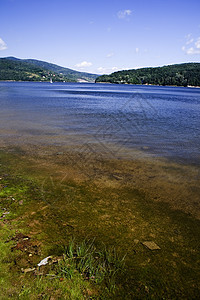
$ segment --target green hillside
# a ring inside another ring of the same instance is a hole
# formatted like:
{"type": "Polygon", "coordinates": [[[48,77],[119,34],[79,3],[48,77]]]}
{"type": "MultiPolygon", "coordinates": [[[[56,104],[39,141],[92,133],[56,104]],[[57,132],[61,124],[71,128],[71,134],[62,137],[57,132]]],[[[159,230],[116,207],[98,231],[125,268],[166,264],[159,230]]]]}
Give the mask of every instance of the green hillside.
{"type": "Polygon", "coordinates": [[[18,59],[14,57],[8,57],[6,58],[0,58],[0,80],[29,81],[50,81],[50,78],[57,82],[61,81],[70,82],[76,82],[82,80],[89,82],[94,82],[97,76],[97,75],[86,73],[79,72],[42,61],[34,60],[30,59],[26,60],[18,59]]]}
{"type": "Polygon", "coordinates": [[[4,58],[0,58],[0,80],[4,80],[25,81],[50,81],[51,76],[52,77],[54,81],[70,81],[66,78],[48,70],[46,70],[38,66],[22,61],[23,60],[4,58]]]}
{"type": "Polygon", "coordinates": [[[31,63],[35,65],[49,70],[58,74],[61,74],[67,77],[71,80],[73,81],[77,81],[79,79],[85,80],[90,82],[94,82],[98,75],[94,74],[87,73],[83,72],[79,72],[71,69],[59,66],[58,65],[42,61],[31,59],[27,59],[29,60],[23,60],[26,62],[31,63]]]}
{"type": "Polygon", "coordinates": [[[120,83],[123,84],[142,84],[163,85],[186,86],[200,86],[200,63],[185,63],[183,64],[178,64],[160,67],[148,68],[134,69],[115,72],[109,75],[104,75],[97,77],[96,82],[120,83]]]}

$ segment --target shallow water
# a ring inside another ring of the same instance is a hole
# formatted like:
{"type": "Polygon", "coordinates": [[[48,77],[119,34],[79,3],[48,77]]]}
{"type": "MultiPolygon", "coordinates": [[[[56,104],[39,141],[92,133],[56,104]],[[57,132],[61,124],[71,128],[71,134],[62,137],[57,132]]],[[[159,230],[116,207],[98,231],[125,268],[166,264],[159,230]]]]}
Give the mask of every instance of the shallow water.
{"type": "Polygon", "coordinates": [[[200,89],[191,88],[125,85],[91,84],[65,83],[53,83],[0,82],[0,130],[1,142],[18,144],[53,145],[59,146],[74,145],[78,147],[88,146],[94,151],[94,145],[98,146],[98,150],[110,155],[118,156],[123,149],[129,156],[131,149],[142,150],[149,155],[165,157],[181,162],[200,164],[200,151],[200,89]]]}
{"type": "MultiPolygon", "coordinates": [[[[39,238],[52,251],[71,236],[83,239],[87,237],[115,248],[122,255],[127,254],[126,259],[127,268],[126,276],[122,278],[126,299],[144,299],[147,297],[153,299],[198,298],[199,292],[199,222],[200,218],[199,183],[199,118],[200,90],[187,88],[92,84],[6,83],[0,82],[0,89],[0,170],[6,179],[9,172],[14,176],[29,178],[31,183],[37,182],[37,196],[31,195],[32,203],[28,209],[26,227],[35,238],[39,238]],[[162,250],[153,252],[143,246],[144,241],[154,241],[162,250]],[[123,154],[124,159],[116,159],[123,154]],[[176,162],[188,162],[183,165],[176,162]]],[[[116,299],[125,299],[122,295],[116,299]]],[[[44,257],[53,254],[48,252],[44,257]]]]}

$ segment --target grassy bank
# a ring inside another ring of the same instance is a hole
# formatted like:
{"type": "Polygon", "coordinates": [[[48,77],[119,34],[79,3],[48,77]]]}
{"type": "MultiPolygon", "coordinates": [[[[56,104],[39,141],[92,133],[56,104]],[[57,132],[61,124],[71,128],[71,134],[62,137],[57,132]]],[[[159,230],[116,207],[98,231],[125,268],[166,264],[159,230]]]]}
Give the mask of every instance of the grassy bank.
{"type": "MultiPolygon", "coordinates": [[[[124,259],[118,257],[114,249],[109,250],[103,245],[97,248],[94,241],[85,240],[79,241],[84,238],[83,236],[76,242],[73,234],[65,235],[59,228],[46,224],[45,220],[46,212],[43,213],[49,206],[44,206],[41,189],[35,182],[16,174],[13,177],[12,166],[5,165],[4,159],[1,165],[0,190],[0,206],[1,226],[0,235],[1,239],[0,244],[1,257],[0,262],[0,276],[1,284],[0,299],[6,299],[10,298],[17,299],[87,299],[91,298],[98,299],[109,299],[114,295],[117,290],[116,279],[117,274],[123,271],[124,259]],[[63,234],[59,243],[54,243],[53,238],[55,234],[51,234],[51,230],[55,230],[56,235],[63,234]],[[48,263],[44,265],[38,266],[38,263],[46,256],[49,258],[48,263]],[[44,227],[49,230],[43,231],[44,227]]],[[[57,221],[56,218],[51,219],[52,224],[57,221]]],[[[47,213],[47,218],[52,216],[47,213]]]]}
{"type": "MultiPolygon", "coordinates": [[[[54,165],[49,157],[42,160],[26,157],[28,156],[16,149],[15,153],[1,152],[0,180],[1,188],[0,194],[1,222],[1,294],[6,300],[9,296],[18,299],[89,299],[93,298],[112,299],[194,299],[198,297],[200,291],[199,282],[199,266],[200,258],[199,239],[200,231],[199,221],[190,214],[173,209],[168,203],[161,201],[153,201],[152,191],[149,187],[149,193],[140,187],[135,175],[136,184],[130,184],[131,180],[121,180],[122,176],[125,172],[125,165],[120,161],[121,168],[115,176],[102,163],[97,171],[98,177],[84,177],[78,171],[70,169],[68,161],[64,166],[59,156],[54,157],[54,165]],[[38,269],[37,265],[43,258],[51,256],[49,264],[38,269]],[[159,248],[154,250],[147,246],[146,242],[154,243],[159,248]],[[27,269],[35,269],[27,273],[27,269]]],[[[113,162],[106,162],[106,166],[110,165],[116,171],[118,166],[113,162]]],[[[133,164],[134,174],[137,174],[137,167],[133,164]]],[[[157,198],[159,188],[161,183],[157,181],[157,198]]]]}

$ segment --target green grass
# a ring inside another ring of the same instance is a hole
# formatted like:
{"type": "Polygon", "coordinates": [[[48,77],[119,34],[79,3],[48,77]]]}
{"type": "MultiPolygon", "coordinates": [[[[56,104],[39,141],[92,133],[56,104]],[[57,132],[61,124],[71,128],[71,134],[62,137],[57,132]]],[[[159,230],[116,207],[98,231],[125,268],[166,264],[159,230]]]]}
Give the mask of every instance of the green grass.
{"type": "MultiPolygon", "coordinates": [[[[105,247],[97,248],[94,241],[87,241],[77,242],[73,239],[64,242],[60,245],[53,244],[54,255],[57,251],[60,255],[57,263],[38,268],[35,261],[31,266],[36,268],[36,272],[22,273],[21,268],[21,264],[26,264],[30,267],[29,257],[26,249],[20,248],[18,250],[14,247],[19,243],[15,238],[16,234],[20,232],[25,234],[29,234],[29,223],[34,217],[31,218],[31,214],[38,203],[40,194],[32,181],[25,179],[20,176],[14,176],[7,174],[1,179],[0,202],[0,217],[4,212],[10,212],[1,218],[0,237],[0,299],[53,299],[77,299],[109,299],[114,295],[117,288],[116,280],[117,274],[123,270],[124,259],[120,259],[114,250],[109,250],[105,247]],[[23,206],[19,203],[23,199],[23,206]],[[42,269],[42,274],[38,274],[42,269]]],[[[47,252],[52,250],[45,243],[45,239],[42,238],[42,243],[39,256],[36,256],[37,263],[46,255],[51,254],[47,252]]],[[[37,241],[38,237],[34,236],[32,241],[37,241]]],[[[24,242],[20,241],[21,245],[24,242]]]]}
{"type": "Polygon", "coordinates": [[[53,295],[61,299],[84,299],[88,297],[92,297],[92,299],[111,299],[115,294],[117,288],[116,283],[116,277],[119,272],[123,272],[124,264],[124,259],[119,259],[119,258],[114,250],[110,251],[105,248],[101,250],[97,250],[94,244],[94,241],[83,241],[82,243],[78,244],[72,239],[65,248],[66,249],[62,259],[60,258],[58,264],[52,265],[45,267],[45,273],[42,277],[38,276],[33,282],[23,285],[19,295],[19,299],[38,299],[37,297],[42,295],[43,299],[49,299],[53,295]]]}
{"type": "Polygon", "coordinates": [[[1,199],[0,206],[3,211],[11,211],[4,217],[5,222],[0,232],[2,257],[0,265],[2,278],[2,282],[0,295],[5,295],[5,299],[11,298],[18,299],[49,299],[53,297],[57,299],[178,299],[197,299],[200,291],[200,250],[199,246],[200,222],[189,214],[173,209],[167,203],[153,201],[149,195],[136,187],[131,185],[123,186],[97,186],[91,181],[76,181],[70,178],[62,182],[56,175],[55,165],[49,166],[43,171],[39,164],[29,163],[26,159],[20,160],[17,156],[5,154],[1,168],[1,199]],[[17,230],[31,236],[31,240],[41,243],[39,256],[35,255],[34,267],[41,260],[50,255],[54,257],[63,258],[57,263],[44,268],[43,275],[36,276],[32,273],[22,274],[21,269],[24,257],[29,259],[27,254],[18,250],[10,251],[15,242],[9,239],[16,234],[17,230]],[[142,242],[150,240],[156,242],[162,250],[151,251],[143,246],[142,242]],[[23,200],[23,205],[19,205],[19,200],[23,200]],[[18,261],[22,261],[20,267],[18,261]],[[16,161],[18,167],[16,171],[16,161]]]}
{"type": "Polygon", "coordinates": [[[84,278],[88,280],[92,280],[94,283],[99,284],[104,283],[107,290],[113,292],[116,287],[115,279],[117,274],[123,272],[124,266],[124,258],[120,259],[116,253],[115,249],[111,250],[107,250],[105,246],[102,250],[97,250],[94,244],[94,241],[90,242],[85,240],[81,243],[77,244],[72,240],[71,240],[66,250],[66,254],[64,254],[64,259],[60,262],[58,271],[60,275],[71,279],[74,273],[78,272],[84,278]]]}

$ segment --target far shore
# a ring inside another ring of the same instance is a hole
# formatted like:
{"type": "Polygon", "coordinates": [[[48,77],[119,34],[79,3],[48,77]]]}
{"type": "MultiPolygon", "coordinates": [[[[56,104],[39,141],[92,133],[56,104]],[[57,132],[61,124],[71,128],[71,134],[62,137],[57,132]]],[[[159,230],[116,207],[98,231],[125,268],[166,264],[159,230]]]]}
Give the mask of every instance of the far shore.
{"type": "MultiPolygon", "coordinates": [[[[125,84],[129,85],[144,86],[152,86],[169,87],[178,87],[195,88],[200,88],[200,86],[190,86],[192,85],[184,86],[170,85],[166,85],[142,84],[136,84],[122,83],[118,83],[102,82],[97,82],[97,83],[93,81],[92,82],[80,79],[80,80],[76,82],[66,81],[55,81],[52,83],[80,83],[78,84],[84,83],[82,84],[86,83],[95,84],[93,83],[100,84],[120,84],[124,85],[125,84]]],[[[0,82],[25,82],[29,83],[30,82],[35,83],[33,82],[38,83],[42,82],[45,83],[49,83],[49,81],[31,81],[9,80],[0,80],[0,82]]]]}
{"type": "Polygon", "coordinates": [[[168,87],[179,87],[194,88],[200,88],[200,86],[190,86],[192,85],[185,86],[169,85],[163,85],[149,84],[145,83],[147,84],[139,84],[123,83],[119,83],[103,82],[95,82],[98,84],[116,84],[129,85],[144,86],[153,86],[168,87]]]}

